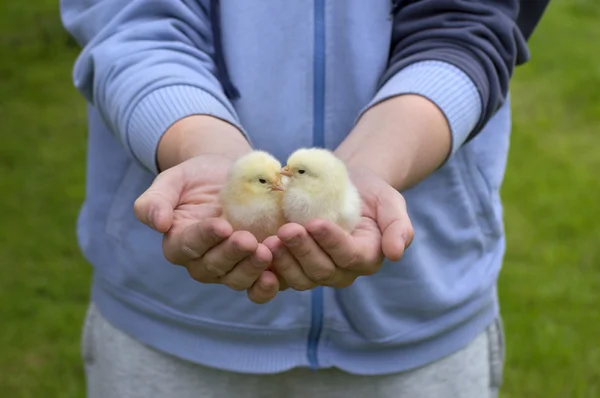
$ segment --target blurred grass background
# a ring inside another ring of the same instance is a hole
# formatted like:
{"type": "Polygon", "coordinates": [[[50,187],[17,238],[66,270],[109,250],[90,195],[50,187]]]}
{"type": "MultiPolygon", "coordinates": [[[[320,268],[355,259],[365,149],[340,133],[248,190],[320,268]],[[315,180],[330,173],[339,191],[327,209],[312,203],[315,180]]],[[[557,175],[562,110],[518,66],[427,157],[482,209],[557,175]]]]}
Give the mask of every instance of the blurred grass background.
{"type": "MultiPolygon", "coordinates": [[[[532,61],[517,70],[512,86],[514,130],[506,182],[503,191],[509,251],[499,285],[507,336],[507,360],[502,398],[557,398],[600,397],[600,3],[596,0],[553,0],[545,17],[531,41],[532,61]]],[[[90,269],[81,256],[75,241],[75,220],[84,195],[84,169],[86,132],[84,102],[72,86],[71,71],[78,49],[65,33],[59,21],[57,0],[38,0],[34,2],[1,1],[0,6],[0,238],[0,397],[84,397],[84,378],[79,353],[80,330],[87,303],[90,269]]]]}

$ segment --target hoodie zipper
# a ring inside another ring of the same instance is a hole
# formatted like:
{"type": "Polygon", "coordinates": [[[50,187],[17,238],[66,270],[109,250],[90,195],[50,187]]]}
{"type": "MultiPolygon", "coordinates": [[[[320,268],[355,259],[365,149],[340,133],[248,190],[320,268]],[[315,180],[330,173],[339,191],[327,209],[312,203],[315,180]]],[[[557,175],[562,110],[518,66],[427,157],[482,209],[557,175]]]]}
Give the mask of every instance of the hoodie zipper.
{"type": "MultiPolygon", "coordinates": [[[[325,75],[325,0],[314,0],[314,15],[315,21],[314,44],[314,109],[313,142],[313,146],[318,147],[325,147],[324,129],[325,75]]],[[[319,365],[317,351],[323,323],[323,288],[319,286],[314,289],[311,293],[311,305],[312,309],[311,318],[311,328],[309,332],[308,341],[307,353],[309,364],[312,369],[317,369],[319,365]]]]}

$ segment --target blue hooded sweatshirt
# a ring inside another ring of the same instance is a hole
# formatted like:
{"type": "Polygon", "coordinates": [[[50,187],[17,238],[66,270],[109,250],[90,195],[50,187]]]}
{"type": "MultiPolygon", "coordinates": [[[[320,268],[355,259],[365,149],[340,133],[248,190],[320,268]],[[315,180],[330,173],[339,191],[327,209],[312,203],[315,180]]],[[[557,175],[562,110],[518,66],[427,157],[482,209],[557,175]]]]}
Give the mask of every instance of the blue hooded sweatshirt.
{"type": "Polygon", "coordinates": [[[273,373],[304,365],[314,368],[337,367],[352,373],[367,375],[399,372],[434,361],[465,346],[500,314],[495,288],[505,248],[499,191],[505,170],[511,125],[508,97],[509,80],[515,66],[528,60],[526,41],[543,12],[546,1],[384,0],[243,1],[173,0],[61,0],[61,14],[64,25],[83,48],[74,68],[74,84],[87,101],[89,124],[86,197],[77,225],[79,245],[94,269],[92,297],[102,314],[114,325],[145,344],[190,361],[225,370],[253,373],[273,373]],[[135,219],[132,204],[156,177],[156,147],[163,132],[177,120],[193,114],[210,114],[236,125],[255,148],[267,150],[283,161],[298,147],[318,146],[333,149],[348,135],[360,114],[385,98],[411,93],[431,99],[446,116],[452,135],[451,153],[444,165],[416,186],[404,192],[416,236],[401,262],[385,262],[378,274],[360,278],[348,289],[319,288],[304,292],[287,290],[265,305],[251,303],[244,292],[192,280],[185,269],[166,262],[161,247],[162,236],[135,219]]]}

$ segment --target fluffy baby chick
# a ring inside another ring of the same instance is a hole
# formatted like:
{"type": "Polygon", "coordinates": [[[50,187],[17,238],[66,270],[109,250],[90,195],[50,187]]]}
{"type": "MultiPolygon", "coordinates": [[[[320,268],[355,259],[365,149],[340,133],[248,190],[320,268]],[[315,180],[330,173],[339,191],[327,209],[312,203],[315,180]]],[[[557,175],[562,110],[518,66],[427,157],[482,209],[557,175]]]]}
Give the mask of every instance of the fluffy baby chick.
{"type": "Polygon", "coordinates": [[[288,221],[304,225],[313,218],[320,218],[329,220],[339,225],[348,232],[352,231],[360,220],[362,203],[358,192],[351,181],[345,164],[330,151],[318,148],[302,148],[293,153],[288,159],[287,164],[280,173],[288,178],[283,199],[283,212],[288,221]]]}
{"type": "Polygon", "coordinates": [[[256,150],[240,158],[231,166],[225,186],[221,192],[221,200],[223,211],[223,216],[232,226],[236,230],[245,230],[250,232],[261,242],[268,237],[276,234],[279,227],[285,223],[281,207],[283,191],[282,177],[280,174],[281,166],[280,162],[267,152],[256,150]]]}

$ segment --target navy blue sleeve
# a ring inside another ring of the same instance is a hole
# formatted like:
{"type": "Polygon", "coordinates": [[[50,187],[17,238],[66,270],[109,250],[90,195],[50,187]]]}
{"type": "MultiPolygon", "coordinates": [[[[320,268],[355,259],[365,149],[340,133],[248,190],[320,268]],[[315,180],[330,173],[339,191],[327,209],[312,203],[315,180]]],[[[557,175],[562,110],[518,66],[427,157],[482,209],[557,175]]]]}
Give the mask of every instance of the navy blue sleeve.
{"type": "Polygon", "coordinates": [[[472,139],[503,104],[507,95],[510,80],[515,66],[525,63],[529,58],[527,41],[541,16],[549,0],[533,1],[505,0],[396,0],[393,12],[392,44],[389,65],[382,78],[382,85],[405,67],[420,61],[442,61],[453,65],[463,71],[474,82],[482,101],[482,110],[480,119],[466,141],[472,139]]]}

